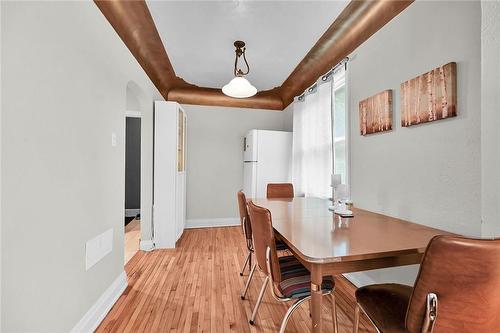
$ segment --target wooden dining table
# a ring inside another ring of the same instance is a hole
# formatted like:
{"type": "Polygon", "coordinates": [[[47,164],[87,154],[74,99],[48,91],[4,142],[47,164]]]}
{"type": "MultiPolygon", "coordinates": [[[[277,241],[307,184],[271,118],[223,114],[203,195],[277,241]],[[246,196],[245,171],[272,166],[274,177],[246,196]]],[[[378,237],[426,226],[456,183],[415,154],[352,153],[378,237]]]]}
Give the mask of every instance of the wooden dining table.
{"type": "Polygon", "coordinates": [[[415,264],[419,264],[430,240],[437,235],[448,234],[448,232],[357,208],[352,208],[353,218],[343,218],[335,214],[327,208],[333,203],[327,199],[297,197],[290,199],[251,199],[256,205],[267,208],[271,213],[273,227],[277,237],[282,239],[286,243],[290,250],[311,273],[311,299],[312,333],[322,332],[322,322],[321,313],[322,301],[321,284],[323,276],[391,267],[415,264]]]}

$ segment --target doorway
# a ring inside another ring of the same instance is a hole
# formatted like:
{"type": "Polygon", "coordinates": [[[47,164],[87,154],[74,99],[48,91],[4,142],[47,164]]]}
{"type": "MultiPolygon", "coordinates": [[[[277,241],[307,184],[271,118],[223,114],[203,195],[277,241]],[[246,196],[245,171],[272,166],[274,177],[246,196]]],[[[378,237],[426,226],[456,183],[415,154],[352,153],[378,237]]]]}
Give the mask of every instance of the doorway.
{"type": "Polygon", "coordinates": [[[126,116],[125,133],[125,223],[124,252],[125,264],[136,254],[139,249],[141,230],[140,208],[141,204],[141,118],[140,113],[130,113],[128,112],[126,116]]]}

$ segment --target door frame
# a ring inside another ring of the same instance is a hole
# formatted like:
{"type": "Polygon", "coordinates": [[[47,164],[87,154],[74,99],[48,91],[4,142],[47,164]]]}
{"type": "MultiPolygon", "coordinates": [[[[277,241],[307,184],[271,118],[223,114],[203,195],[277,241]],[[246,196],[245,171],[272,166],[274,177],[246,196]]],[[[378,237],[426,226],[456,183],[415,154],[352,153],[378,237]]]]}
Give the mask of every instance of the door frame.
{"type": "MultiPolygon", "coordinates": [[[[141,154],[140,158],[141,164],[141,170],[140,179],[141,185],[139,191],[140,189],[140,193],[141,199],[143,194],[142,186],[142,182],[144,181],[142,173],[142,161],[143,157],[142,146],[142,135],[143,137],[142,128],[143,116],[142,112],[138,111],[132,111],[126,110],[125,113],[123,120],[124,122],[124,137],[123,141],[124,143],[124,147],[123,154],[124,158],[123,160],[125,166],[126,160],[126,134],[127,136],[126,127],[126,122],[127,118],[137,118],[141,119],[141,133],[140,137],[141,145],[141,154]]],[[[144,207],[142,207],[142,201],[139,208],[141,214],[142,212],[144,207]]],[[[126,187],[126,179],[124,179],[124,184],[126,187]]],[[[125,206],[124,209],[124,215],[126,211],[126,210],[125,206]]],[[[143,250],[141,245],[143,244],[140,245],[140,250],[143,250]]],[[[146,250],[150,251],[149,246],[146,250]]],[[[142,229],[142,226],[139,227],[142,229]]]]}

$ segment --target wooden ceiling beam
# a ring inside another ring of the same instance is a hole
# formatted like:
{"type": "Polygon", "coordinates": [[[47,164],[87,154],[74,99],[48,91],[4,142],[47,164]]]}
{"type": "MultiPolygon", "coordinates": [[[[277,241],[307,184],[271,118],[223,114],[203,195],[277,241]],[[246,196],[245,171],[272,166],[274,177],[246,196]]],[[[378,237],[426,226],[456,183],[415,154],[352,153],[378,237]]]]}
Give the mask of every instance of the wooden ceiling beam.
{"type": "Polygon", "coordinates": [[[256,95],[248,98],[234,98],[224,95],[220,89],[215,88],[193,87],[186,88],[175,88],[171,89],[168,95],[168,100],[176,101],[182,104],[189,104],[215,106],[250,108],[261,109],[278,110],[280,111],[284,109],[283,102],[278,94],[276,88],[271,90],[258,92],[256,95]]]}
{"type": "Polygon", "coordinates": [[[279,94],[284,102],[284,107],[288,106],[293,100],[295,96],[299,96],[319,78],[355,50],[360,45],[411,4],[414,0],[388,0],[366,1],[352,0],[307,54],[285,81],[280,88],[279,94]]]}
{"type": "Polygon", "coordinates": [[[143,1],[120,1],[94,0],[95,3],[131,52],[156,87],[166,100],[169,90],[175,86],[184,85],[183,80],[177,77],[162,42],[146,3],[143,1]]]}
{"type": "Polygon", "coordinates": [[[261,91],[249,98],[240,99],[229,97],[223,94],[221,89],[195,86],[177,77],[145,1],[107,0],[93,0],[110,23],[159,91],[166,100],[171,100],[186,104],[190,104],[282,110],[292,102],[294,97],[299,95],[310,86],[321,76],[353,51],[360,45],[413,2],[413,0],[384,0],[370,1],[352,0],[280,87],[265,91],[261,91]]]}

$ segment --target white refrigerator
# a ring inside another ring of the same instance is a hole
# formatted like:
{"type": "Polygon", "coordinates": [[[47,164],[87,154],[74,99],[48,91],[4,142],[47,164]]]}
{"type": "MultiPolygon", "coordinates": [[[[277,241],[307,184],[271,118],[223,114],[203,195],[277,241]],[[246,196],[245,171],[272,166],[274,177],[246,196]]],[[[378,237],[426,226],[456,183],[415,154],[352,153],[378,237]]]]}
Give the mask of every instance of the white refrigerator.
{"type": "Polygon", "coordinates": [[[244,168],[243,191],[248,198],[266,198],[267,183],[280,183],[291,182],[292,148],[292,133],[283,131],[255,130],[249,130],[244,139],[244,168]]]}

